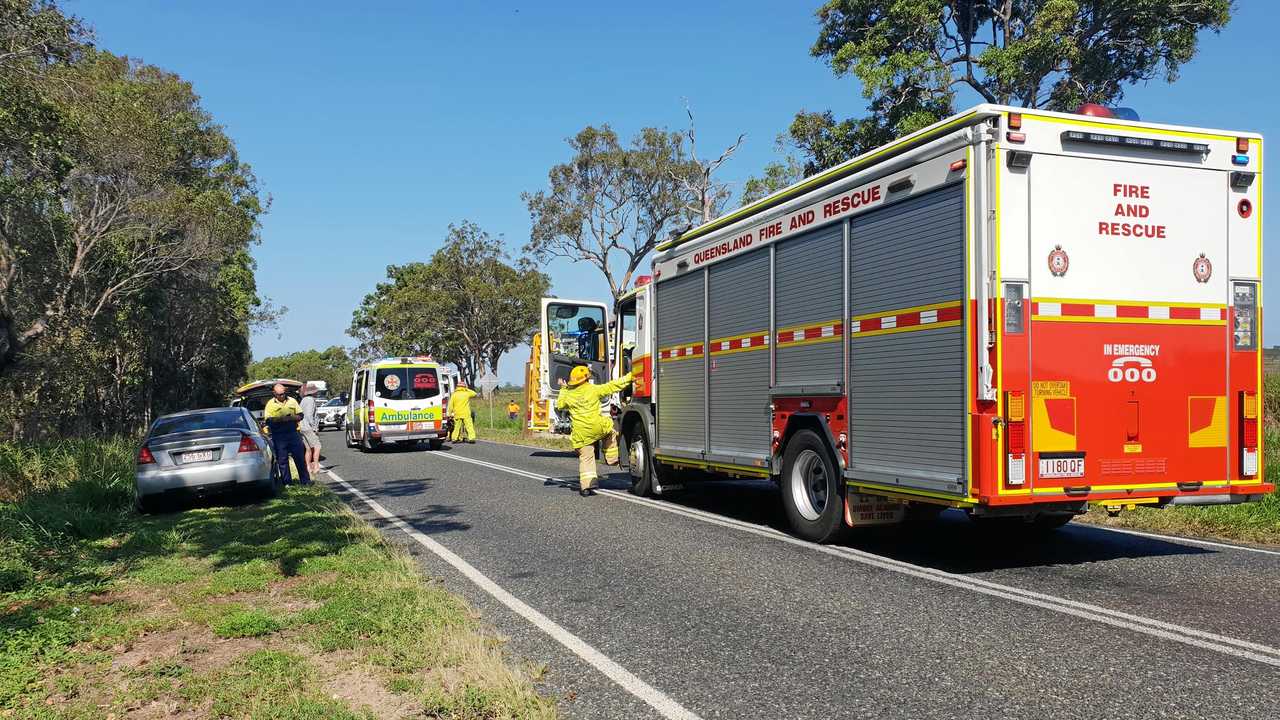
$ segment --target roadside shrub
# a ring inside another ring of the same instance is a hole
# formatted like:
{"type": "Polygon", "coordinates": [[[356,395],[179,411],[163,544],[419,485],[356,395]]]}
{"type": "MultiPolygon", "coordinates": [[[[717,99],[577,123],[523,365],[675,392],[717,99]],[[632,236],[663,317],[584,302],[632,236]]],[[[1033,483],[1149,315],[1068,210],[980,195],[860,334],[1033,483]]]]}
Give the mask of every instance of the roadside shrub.
{"type": "MultiPolygon", "coordinates": [[[[20,557],[0,557],[0,593],[6,593],[19,592],[33,583],[35,578],[35,571],[28,562],[20,557]]],[[[6,543],[3,550],[10,550],[6,543]]]]}

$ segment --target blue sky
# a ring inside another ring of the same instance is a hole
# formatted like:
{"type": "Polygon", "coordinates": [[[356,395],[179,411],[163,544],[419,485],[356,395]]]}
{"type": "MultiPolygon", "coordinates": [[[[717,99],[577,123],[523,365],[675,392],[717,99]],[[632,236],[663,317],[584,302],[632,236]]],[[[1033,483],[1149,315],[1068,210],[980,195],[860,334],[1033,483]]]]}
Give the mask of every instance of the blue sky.
{"type": "MultiPolygon", "coordinates": [[[[393,264],[428,259],[451,224],[468,218],[519,250],[531,226],[519,193],[543,187],[548,169],[569,156],[563,139],[588,124],[609,123],[625,137],[648,125],[684,127],[683,98],[694,105],[703,153],[717,152],[744,131],[748,139],[721,174],[736,185],[775,157],[774,140],[798,109],[833,109],[840,117],[857,114],[865,105],[853,80],[840,80],[807,53],[817,31],[812,12],[819,2],[653,2],[617,4],[580,2],[394,2],[134,0],[63,0],[63,6],[95,27],[100,46],[173,70],[192,82],[207,108],[227,129],[273,201],[256,255],[260,292],[289,310],[278,328],[253,337],[254,357],[352,342],[345,334],[353,310],[393,264]]],[[[1280,3],[1244,2],[1223,34],[1201,36],[1201,51],[1173,85],[1157,82],[1129,89],[1125,101],[1148,120],[1260,132],[1280,139],[1280,86],[1273,29],[1280,20],[1280,3]]],[[[604,299],[608,293],[603,280],[591,266],[558,261],[547,266],[556,295],[604,299]]],[[[527,349],[503,358],[501,379],[520,381],[527,349]]],[[[1268,345],[1280,341],[1280,312],[1266,316],[1268,345]]],[[[1264,272],[1274,273],[1275,252],[1268,252],[1264,272]]],[[[1275,227],[1274,212],[1264,214],[1266,232],[1275,227]]],[[[1274,195],[1274,182],[1264,186],[1266,205],[1274,195]]],[[[1277,297],[1268,285],[1267,304],[1277,297]]]]}

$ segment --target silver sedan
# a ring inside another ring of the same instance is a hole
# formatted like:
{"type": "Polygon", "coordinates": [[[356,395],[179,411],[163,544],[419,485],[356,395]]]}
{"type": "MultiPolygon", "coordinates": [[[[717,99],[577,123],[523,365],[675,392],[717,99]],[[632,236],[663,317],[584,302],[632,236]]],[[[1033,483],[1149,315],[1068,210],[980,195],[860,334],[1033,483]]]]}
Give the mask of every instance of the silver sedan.
{"type": "Polygon", "coordinates": [[[165,499],[196,496],[248,489],[269,497],[279,493],[281,484],[267,438],[262,435],[249,411],[240,406],[189,411],[163,416],[153,423],[138,452],[135,477],[137,504],[140,511],[150,511],[165,499]]]}

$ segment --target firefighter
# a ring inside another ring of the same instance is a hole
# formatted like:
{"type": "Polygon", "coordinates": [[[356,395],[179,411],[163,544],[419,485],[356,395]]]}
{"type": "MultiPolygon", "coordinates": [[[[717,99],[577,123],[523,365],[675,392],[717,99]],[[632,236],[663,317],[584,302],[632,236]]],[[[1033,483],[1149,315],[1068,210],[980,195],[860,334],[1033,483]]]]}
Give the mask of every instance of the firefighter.
{"type": "Polygon", "coordinates": [[[476,435],[470,401],[477,393],[470,389],[465,380],[459,380],[456,388],[450,396],[448,410],[453,419],[453,431],[451,439],[454,442],[463,442],[474,444],[476,440],[476,435]]]}
{"type": "Polygon", "coordinates": [[[572,425],[571,442],[579,457],[580,496],[592,496],[597,479],[594,444],[603,440],[605,464],[616,465],[619,459],[616,434],[613,429],[612,420],[601,413],[600,400],[629,386],[633,380],[630,373],[612,382],[601,384],[590,383],[590,369],[585,366],[577,366],[572,369],[568,383],[560,379],[561,388],[556,403],[556,407],[569,413],[572,425]]]}

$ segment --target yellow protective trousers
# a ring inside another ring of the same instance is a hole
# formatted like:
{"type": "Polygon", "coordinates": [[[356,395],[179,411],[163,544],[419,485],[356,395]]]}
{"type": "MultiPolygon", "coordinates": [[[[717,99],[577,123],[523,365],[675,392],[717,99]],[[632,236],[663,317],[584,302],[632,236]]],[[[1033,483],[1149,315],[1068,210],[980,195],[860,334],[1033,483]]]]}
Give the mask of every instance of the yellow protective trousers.
{"type": "Polygon", "coordinates": [[[476,440],[476,434],[472,418],[469,412],[468,413],[454,416],[451,440],[455,442],[462,440],[476,440]]]}
{"type": "MultiPolygon", "coordinates": [[[[595,452],[595,444],[589,444],[578,448],[580,488],[585,490],[595,487],[597,479],[595,452]]],[[[619,453],[617,442],[616,433],[610,432],[601,439],[604,449],[604,457],[606,464],[615,465],[619,462],[619,453]]]]}

